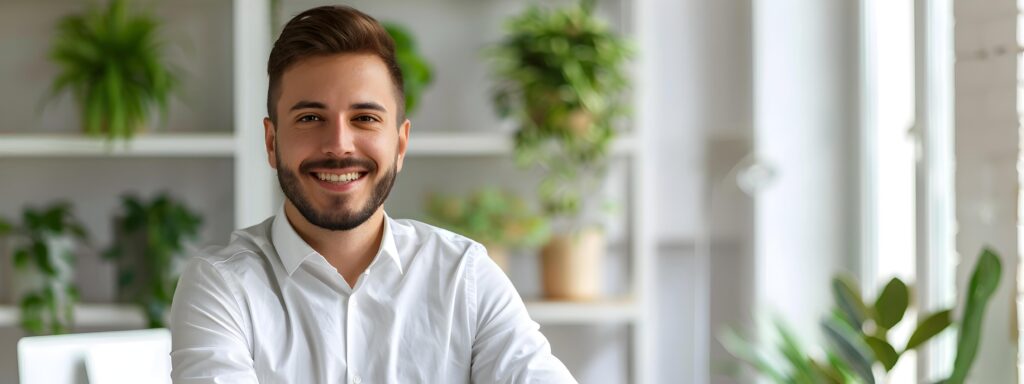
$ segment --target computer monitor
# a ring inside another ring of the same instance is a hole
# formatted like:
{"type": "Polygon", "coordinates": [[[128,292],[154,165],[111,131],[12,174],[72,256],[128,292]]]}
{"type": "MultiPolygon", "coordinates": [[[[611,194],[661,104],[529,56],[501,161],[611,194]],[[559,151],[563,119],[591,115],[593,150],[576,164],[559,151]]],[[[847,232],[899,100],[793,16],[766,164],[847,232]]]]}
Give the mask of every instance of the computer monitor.
{"type": "Polygon", "coordinates": [[[169,355],[171,348],[171,337],[168,329],[150,329],[126,331],[84,333],[63,335],[24,337],[17,343],[20,384],[73,384],[170,383],[171,360],[169,355]]]}

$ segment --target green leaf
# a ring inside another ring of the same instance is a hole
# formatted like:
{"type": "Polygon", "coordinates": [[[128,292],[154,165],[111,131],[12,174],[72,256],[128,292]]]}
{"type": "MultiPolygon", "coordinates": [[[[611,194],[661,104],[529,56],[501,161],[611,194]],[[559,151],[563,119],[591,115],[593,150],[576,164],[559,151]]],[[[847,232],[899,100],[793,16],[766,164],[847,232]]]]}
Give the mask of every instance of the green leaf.
{"type": "Polygon", "coordinates": [[[7,221],[1,218],[0,219],[0,236],[6,235],[7,234],[13,231],[13,225],[11,224],[7,221]]]}
{"type": "Polygon", "coordinates": [[[14,252],[13,259],[13,263],[16,268],[21,269],[25,268],[27,266],[31,259],[28,249],[19,249],[14,252]]]}
{"type": "Polygon", "coordinates": [[[49,276],[54,276],[57,274],[56,267],[52,264],[52,259],[50,254],[51,250],[42,242],[37,240],[32,245],[32,254],[38,268],[45,274],[49,276]]]}
{"type": "Polygon", "coordinates": [[[885,287],[877,299],[874,307],[875,319],[878,325],[886,329],[890,329],[900,322],[904,316],[909,303],[909,291],[906,285],[898,278],[893,278],[885,287]]]}
{"type": "Polygon", "coordinates": [[[900,356],[891,345],[888,341],[872,336],[865,336],[864,340],[874,353],[875,358],[882,363],[887,372],[892,370],[898,361],[900,356]]]}
{"type": "Polygon", "coordinates": [[[966,304],[960,330],[956,356],[952,374],[948,380],[949,384],[963,384],[976,357],[981,340],[985,309],[998,287],[1001,276],[1001,262],[999,257],[992,249],[985,248],[979,258],[972,274],[968,288],[966,299],[966,304]]]}
{"type": "Polygon", "coordinates": [[[872,355],[869,351],[869,347],[858,337],[858,333],[842,321],[832,318],[823,321],[822,326],[826,337],[835,348],[838,355],[848,364],[850,369],[859,377],[866,382],[870,384],[874,384],[875,382],[871,367],[873,363],[872,355]]]}
{"type": "Polygon", "coordinates": [[[832,281],[832,289],[833,295],[847,322],[857,329],[862,329],[864,321],[868,318],[869,314],[868,309],[856,288],[858,286],[852,280],[846,277],[835,277],[832,281]]]}
{"type": "Polygon", "coordinates": [[[728,352],[737,358],[753,367],[758,373],[776,383],[788,383],[792,381],[764,355],[757,350],[755,344],[747,341],[732,330],[726,330],[719,338],[722,345],[728,352]]]}
{"type": "Polygon", "coordinates": [[[814,384],[815,380],[815,373],[811,365],[809,354],[802,348],[792,332],[780,321],[776,321],[776,327],[779,334],[781,343],[779,347],[784,357],[788,360],[793,372],[792,373],[798,383],[803,383],[814,384]]]}
{"type": "Polygon", "coordinates": [[[937,335],[948,327],[952,322],[950,310],[944,310],[932,314],[921,321],[908,341],[904,351],[916,348],[925,342],[937,335]]]}
{"type": "Polygon", "coordinates": [[[418,51],[412,34],[405,28],[399,25],[391,23],[383,23],[384,27],[395,42],[395,59],[402,72],[403,78],[402,86],[405,96],[405,114],[411,114],[416,108],[422,92],[432,81],[432,69],[425,59],[418,51]]]}

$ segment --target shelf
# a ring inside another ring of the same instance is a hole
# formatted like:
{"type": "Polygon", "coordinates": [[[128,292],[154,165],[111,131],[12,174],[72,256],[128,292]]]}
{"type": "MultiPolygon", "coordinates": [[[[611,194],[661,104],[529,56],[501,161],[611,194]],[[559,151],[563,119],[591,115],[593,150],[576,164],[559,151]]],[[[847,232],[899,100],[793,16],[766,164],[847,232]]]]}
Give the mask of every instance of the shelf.
{"type": "MultiPolygon", "coordinates": [[[[234,157],[237,143],[234,136],[226,133],[151,134],[141,134],[127,142],[109,142],[104,139],[68,134],[0,134],[0,157],[234,157]]],[[[461,156],[500,156],[511,155],[513,150],[512,138],[509,134],[490,132],[423,132],[411,134],[408,155],[428,157],[461,156]]],[[[630,134],[616,139],[612,146],[612,152],[616,154],[631,153],[635,148],[635,141],[630,134]]]]}
{"type": "MultiPolygon", "coordinates": [[[[511,134],[495,132],[419,132],[411,131],[408,150],[408,156],[488,156],[511,155],[513,151],[513,142],[511,134]]],[[[616,154],[632,153],[635,148],[635,141],[632,135],[622,135],[612,143],[612,152],[616,154]]]]}
{"type": "MultiPolygon", "coordinates": [[[[75,327],[106,327],[141,328],[146,326],[147,321],[143,312],[139,306],[123,304],[80,304],[75,306],[75,327]]],[[[19,309],[15,306],[5,305],[0,307],[0,327],[19,327],[19,309]]]]}
{"type": "Polygon", "coordinates": [[[80,135],[43,134],[0,134],[0,157],[230,157],[235,155],[236,141],[233,135],[228,133],[149,134],[140,134],[128,142],[121,141],[109,142],[105,139],[88,137],[80,135]]]}
{"type": "Polygon", "coordinates": [[[543,324],[551,325],[556,324],[591,324],[624,323],[634,322],[637,318],[638,311],[636,306],[633,302],[626,300],[619,300],[615,301],[579,302],[537,301],[526,301],[527,309],[534,321],[543,324]]]}

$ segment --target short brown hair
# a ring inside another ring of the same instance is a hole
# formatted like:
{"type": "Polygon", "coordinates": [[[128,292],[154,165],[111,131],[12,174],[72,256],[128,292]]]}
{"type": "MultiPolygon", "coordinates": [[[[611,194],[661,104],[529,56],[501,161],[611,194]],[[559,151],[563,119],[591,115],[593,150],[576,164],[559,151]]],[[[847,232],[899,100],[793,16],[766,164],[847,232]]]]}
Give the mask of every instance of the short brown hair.
{"type": "Polygon", "coordinates": [[[276,124],[276,103],[280,96],[280,83],[282,75],[290,66],[303,59],[310,57],[342,53],[371,53],[381,58],[387,67],[393,83],[396,97],[398,125],[405,120],[404,115],[405,95],[404,97],[402,74],[395,57],[394,41],[383,26],[369,15],[348,6],[321,6],[300,13],[287,23],[273,46],[268,62],[269,87],[267,99],[268,117],[276,124]]]}

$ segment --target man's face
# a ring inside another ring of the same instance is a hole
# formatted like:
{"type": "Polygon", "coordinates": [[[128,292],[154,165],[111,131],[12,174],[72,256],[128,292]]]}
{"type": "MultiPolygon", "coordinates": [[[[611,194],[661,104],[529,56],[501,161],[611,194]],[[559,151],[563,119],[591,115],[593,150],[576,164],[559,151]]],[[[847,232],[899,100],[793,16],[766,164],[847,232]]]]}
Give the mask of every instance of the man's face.
{"type": "Polygon", "coordinates": [[[267,151],[270,165],[277,170],[279,180],[287,198],[310,223],[329,230],[349,230],[363,223],[379,209],[388,195],[396,175],[402,168],[410,125],[407,119],[398,127],[397,103],[392,82],[384,62],[373,54],[347,53],[303,59],[286,70],[281,77],[280,92],[276,107],[277,115],[276,125],[268,119],[264,120],[267,151]]]}

